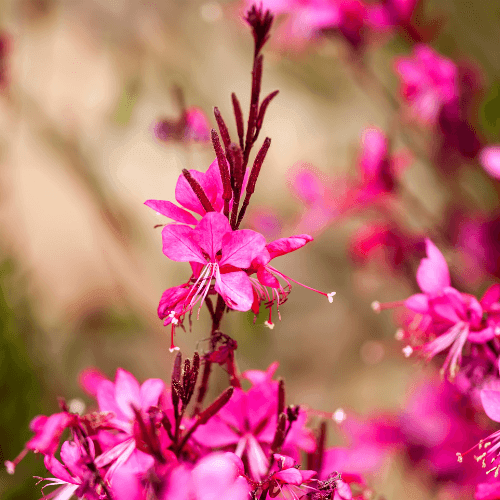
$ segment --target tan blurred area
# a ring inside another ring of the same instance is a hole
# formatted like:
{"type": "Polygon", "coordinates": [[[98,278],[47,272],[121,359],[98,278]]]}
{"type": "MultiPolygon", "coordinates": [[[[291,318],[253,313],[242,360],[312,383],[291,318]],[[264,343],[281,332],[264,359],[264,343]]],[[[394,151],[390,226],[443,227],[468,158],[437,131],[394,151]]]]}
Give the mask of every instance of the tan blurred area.
{"type": "MultiPolygon", "coordinates": [[[[10,85],[0,98],[0,227],[2,252],[15,260],[41,332],[33,341],[34,363],[45,366],[45,383],[52,389],[55,410],[57,396],[82,397],[76,377],[85,366],[95,365],[111,377],[118,366],[132,371],[138,379],[169,376],[173,356],[169,352],[169,332],[155,314],[162,291],[188,278],[189,266],[169,261],[162,253],[160,224],[167,221],[142,204],[148,199],[173,200],[175,183],[183,167],[205,171],[214,157],[210,146],[157,143],[151,125],[160,117],[175,117],[177,110],[170,94],[174,84],[183,88],[187,104],[202,107],[213,122],[211,111],[216,104],[234,131],[229,94],[236,91],[246,112],[249,100],[252,45],[250,33],[238,18],[238,5],[203,1],[67,0],[0,1],[0,26],[11,38],[10,85]]],[[[281,310],[282,319],[271,332],[258,320],[254,326],[252,314],[229,313],[222,328],[239,342],[237,358],[240,369],[265,368],[274,360],[280,361],[279,375],[286,377],[289,403],[303,403],[328,412],[343,406],[365,414],[379,408],[397,408],[402,402],[410,374],[419,368],[403,359],[389,317],[375,316],[370,307],[371,300],[399,300],[412,292],[411,285],[371,269],[356,270],[346,259],[347,238],[355,225],[346,224],[324,232],[304,249],[281,259],[275,266],[295,279],[325,292],[338,291],[333,302],[297,286],[281,310]]],[[[299,207],[286,186],[286,170],[298,161],[310,163],[331,176],[353,174],[361,129],[370,124],[389,130],[394,114],[358,85],[334,46],[326,45],[294,56],[267,49],[263,85],[264,94],[279,88],[280,93],[269,109],[260,140],[268,135],[273,139],[252,204],[272,207],[287,220],[282,233],[291,234],[299,207]]],[[[416,161],[406,178],[413,191],[425,191],[428,210],[438,213],[444,202],[435,178],[416,161]]],[[[205,311],[199,321],[194,320],[192,331],[178,332],[176,341],[189,357],[199,341],[209,335],[205,311]]],[[[396,484],[384,483],[386,498],[425,499],[418,486],[406,493],[396,484]]],[[[382,49],[371,62],[381,74],[390,67],[391,49],[382,49]]],[[[442,2],[452,19],[461,19],[460,4],[442,2]]],[[[394,77],[386,73],[387,83],[395,88],[394,77]]],[[[464,37],[463,44],[482,49],[464,37]]]]}

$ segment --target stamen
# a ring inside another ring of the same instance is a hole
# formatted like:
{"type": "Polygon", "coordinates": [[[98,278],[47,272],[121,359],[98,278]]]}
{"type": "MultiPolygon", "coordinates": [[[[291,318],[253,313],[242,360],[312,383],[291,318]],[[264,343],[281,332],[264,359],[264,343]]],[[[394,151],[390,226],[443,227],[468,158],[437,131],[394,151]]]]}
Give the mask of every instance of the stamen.
{"type": "Polygon", "coordinates": [[[13,461],[5,461],[4,464],[6,468],[6,470],[9,475],[13,475],[16,467],[19,463],[26,455],[28,451],[28,449],[24,448],[21,452],[13,461]]]}
{"type": "Polygon", "coordinates": [[[181,350],[180,349],[180,348],[176,346],[175,347],[174,341],[175,327],[174,323],[172,323],[171,332],[171,346],[169,349],[170,353],[172,353],[175,351],[181,350]]]}
{"type": "Polygon", "coordinates": [[[290,287],[292,287],[291,286],[288,280],[289,280],[305,288],[320,294],[328,298],[329,302],[332,303],[333,301],[333,296],[334,296],[336,292],[334,292],[326,293],[313,288],[303,284],[291,278],[286,276],[282,273],[276,269],[271,266],[267,265],[266,264],[266,269],[278,275],[284,279],[290,287]]]}
{"type": "Polygon", "coordinates": [[[265,326],[272,330],[272,328],[273,330],[275,326],[276,325],[269,320],[266,320],[264,323],[265,326]]]}
{"type": "Polygon", "coordinates": [[[395,334],[395,339],[399,341],[403,340],[404,336],[404,330],[402,328],[398,328],[395,334]]]}
{"type": "Polygon", "coordinates": [[[463,461],[463,457],[461,453],[459,452],[456,453],[458,463],[462,463],[463,461]]]}
{"type": "Polygon", "coordinates": [[[380,301],[375,301],[373,302],[372,302],[371,306],[374,311],[374,312],[379,313],[383,310],[386,309],[392,309],[398,307],[400,307],[404,305],[404,301],[398,301],[383,303],[378,302],[380,301]]]}

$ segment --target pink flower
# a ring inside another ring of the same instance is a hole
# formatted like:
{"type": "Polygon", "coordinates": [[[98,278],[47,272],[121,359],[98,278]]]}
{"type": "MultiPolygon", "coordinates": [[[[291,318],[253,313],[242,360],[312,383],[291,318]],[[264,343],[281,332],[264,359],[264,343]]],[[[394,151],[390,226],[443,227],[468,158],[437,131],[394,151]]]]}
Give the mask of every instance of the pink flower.
{"type": "Polygon", "coordinates": [[[140,430],[135,427],[136,417],[135,409],[145,416],[150,407],[157,406],[165,387],[163,381],[159,379],[148,379],[141,386],[130,372],[118,368],[114,383],[108,380],[100,380],[95,389],[100,412],[111,412],[114,416],[108,423],[115,431],[112,435],[106,431],[100,431],[98,437],[101,445],[106,451],[95,460],[97,466],[104,467],[112,464],[106,474],[106,478],[111,479],[115,471],[124,464],[135,469],[136,473],[145,472],[155,464],[152,456],[138,449],[138,444],[141,440],[140,430]]]}
{"type": "MultiPolygon", "coordinates": [[[[62,444],[60,452],[62,463],[52,455],[46,455],[44,461],[45,466],[49,472],[53,474],[54,478],[45,478],[49,483],[43,486],[42,490],[49,486],[59,486],[61,487],[47,495],[43,498],[50,498],[53,500],[65,500],[70,498],[74,495],[91,500],[98,500],[98,496],[95,492],[92,473],[86,466],[88,459],[86,452],[79,443],[72,441],[67,441],[62,444]]],[[[93,441],[88,438],[87,442],[91,452],[91,460],[95,455],[95,451],[93,441]]]]}
{"type": "Polygon", "coordinates": [[[440,113],[444,105],[454,103],[458,106],[459,93],[457,80],[458,76],[458,70],[455,62],[441,56],[430,47],[426,45],[418,44],[413,50],[412,56],[397,58],[395,68],[401,79],[401,96],[407,102],[414,117],[425,124],[436,125],[440,113]]]}
{"type": "Polygon", "coordinates": [[[496,145],[492,146],[489,146],[482,149],[479,155],[479,160],[482,166],[489,175],[496,179],[500,179],[500,146],[496,145]]]}
{"type": "MultiPolygon", "coordinates": [[[[269,464],[268,457],[270,446],[273,441],[277,425],[278,383],[270,378],[277,367],[274,363],[267,372],[252,371],[242,375],[252,381],[252,386],[247,392],[236,388],[230,401],[206,424],[197,429],[193,436],[194,440],[207,448],[216,449],[221,448],[233,450],[236,455],[246,459],[252,478],[258,481],[266,474],[269,464]]],[[[313,451],[315,446],[311,433],[304,427],[307,417],[304,411],[300,409],[297,420],[293,422],[284,443],[283,452],[298,459],[298,449],[313,451]]]]}
{"type": "Polygon", "coordinates": [[[212,453],[201,459],[193,468],[183,464],[174,469],[170,475],[168,487],[161,500],[248,500],[250,492],[250,487],[247,481],[241,474],[243,470],[243,465],[240,459],[231,453],[212,453]]]}
{"type": "MultiPolygon", "coordinates": [[[[417,348],[427,355],[428,359],[449,348],[442,370],[443,374],[449,370],[451,377],[455,376],[461,362],[463,349],[467,341],[474,343],[481,344],[488,342],[500,333],[500,318],[498,312],[500,308],[500,285],[495,285],[486,292],[480,302],[473,296],[461,293],[450,286],[450,277],[447,264],[442,254],[428,238],[426,241],[427,257],[422,260],[416,274],[417,281],[423,293],[411,296],[404,302],[404,306],[418,315],[418,321],[414,322],[412,335],[422,341],[426,341],[434,335],[435,339],[417,348]]],[[[388,307],[403,305],[399,303],[381,305],[375,302],[373,307],[377,310],[388,307]]],[[[409,355],[412,351],[408,348],[409,355]]]]}
{"type": "Polygon", "coordinates": [[[178,120],[163,119],[157,122],[154,126],[154,134],[157,139],[163,142],[177,141],[185,143],[196,142],[208,142],[210,139],[210,125],[204,112],[198,107],[193,106],[183,110],[178,120]]]}
{"type": "Polygon", "coordinates": [[[8,474],[13,474],[17,465],[24,457],[29,450],[51,456],[56,452],[59,446],[60,438],[64,430],[74,424],[76,416],[66,412],[54,414],[48,417],[43,415],[39,415],[32,420],[30,424],[30,430],[36,434],[27,442],[23,451],[12,461],[6,461],[5,464],[8,474]]]}
{"type": "Polygon", "coordinates": [[[276,498],[291,499],[289,498],[298,499],[303,497],[309,492],[317,491],[315,487],[309,486],[310,481],[317,473],[312,470],[303,470],[298,468],[294,460],[290,457],[279,454],[274,454],[275,466],[272,468],[279,469],[274,472],[263,482],[262,489],[268,491],[266,499],[276,498]]]}
{"type": "Polygon", "coordinates": [[[167,225],[162,232],[164,254],[171,259],[180,262],[191,262],[193,269],[192,283],[180,309],[176,309],[185,291],[178,289],[171,294],[176,296],[175,302],[165,302],[163,314],[169,310],[169,317],[172,324],[172,349],[176,349],[173,343],[174,326],[199,302],[201,307],[212,286],[212,279],[215,279],[215,290],[219,293],[230,308],[240,311],[247,311],[251,308],[253,300],[252,284],[247,274],[242,270],[249,267],[252,261],[265,247],[265,238],[257,232],[250,230],[232,230],[226,216],[216,212],[210,212],[205,215],[194,230],[185,225],[167,225]]]}

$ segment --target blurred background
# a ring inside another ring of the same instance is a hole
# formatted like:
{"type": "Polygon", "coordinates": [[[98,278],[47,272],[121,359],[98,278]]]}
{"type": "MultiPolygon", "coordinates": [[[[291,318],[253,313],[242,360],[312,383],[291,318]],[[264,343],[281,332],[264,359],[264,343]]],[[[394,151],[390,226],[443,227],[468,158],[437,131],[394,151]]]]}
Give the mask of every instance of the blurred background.
{"type": "MultiPolygon", "coordinates": [[[[248,108],[253,45],[238,3],[191,0],[142,1],[128,0],[2,0],[0,4],[4,80],[0,98],[0,397],[0,463],[17,455],[31,435],[27,425],[35,415],[57,411],[57,397],[86,399],[78,385],[79,371],[94,365],[111,377],[119,366],[131,371],[139,379],[170,376],[169,332],[155,314],[162,291],[188,278],[187,266],[169,261],[162,253],[160,224],[166,220],[142,204],[148,199],[173,200],[175,183],[183,167],[205,171],[215,156],[209,144],[157,140],[152,129],[159,118],[177,118],[180,112],[171,89],[181,87],[187,105],[202,108],[213,126],[212,108],[217,105],[233,129],[230,93],[237,92],[246,114],[248,108]]],[[[237,361],[240,369],[264,369],[275,360],[280,361],[279,375],[286,377],[288,401],[331,413],[340,407],[362,415],[401,409],[418,373],[432,370],[400,354],[402,345],[394,339],[396,328],[389,315],[375,315],[370,306],[372,301],[402,300],[416,290],[411,273],[395,272],[375,264],[358,265],[349,255],[350,237],[366,220],[364,215],[336,220],[317,231],[314,242],[275,263],[280,271],[319,290],[338,292],[333,303],[298,286],[281,309],[282,319],[272,331],[263,326],[264,315],[254,323],[252,313],[228,314],[223,329],[238,341],[237,361]]],[[[329,41],[294,50],[271,43],[267,49],[262,92],[281,91],[268,110],[261,137],[270,136],[273,142],[262,171],[248,219],[256,227],[261,217],[270,217],[273,236],[294,234],[299,226],[303,207],[289,189],[289,169],[298,162],[310,164],[330,179],[355,178],[361,133],[367,125],[398,132],[397,111],[384,94],[370,91],[341,45],[329,41]]],[[[427,14],[443,20],[431,45],[448,57],[468,59],[481,68],[482,89],[477,116],[481,134],[488,141],[498,141],[500,126],[500,2],[485,0],[437,0],[424,3],[427,14]]],[[[428,221],[447,221],[452,195],[444,177],[413,151],[411,166],[404,171],[402,183],[424,209],[406,214],[409,226],[428,235],[428,221]]],[[[365,62],[396,101],[398,84],[393,68],[393,56],[409,53],[409,44],[398,35],[370,50],[365,62]]],[[[41,462],[29,455],[11,477],[0,470],[0,498],[9,500],[40,498],[40,490],[32,476],[42,474],[41,462]]],[[[498,189],[478,167],[462,170],[458,180],[469,208],[489,213],[498,205],[498,189]]],[[[433,499],[418,480],[398,480],[402,468],[391,463],[373,484],[389,499],[433,499]]],[[[187,356],[210,334],[206,311],[189,332],[178,331],[176,341],[187,356]]],[[[458,283],[468,268],[462,255],[443,252],[454,262],[458,283]]],[[[392,146],[409,149],[409,145],[396,132],[392,146]]],[[[488,280],[469,285],[474,293],[485,290],[488,280]]]]}

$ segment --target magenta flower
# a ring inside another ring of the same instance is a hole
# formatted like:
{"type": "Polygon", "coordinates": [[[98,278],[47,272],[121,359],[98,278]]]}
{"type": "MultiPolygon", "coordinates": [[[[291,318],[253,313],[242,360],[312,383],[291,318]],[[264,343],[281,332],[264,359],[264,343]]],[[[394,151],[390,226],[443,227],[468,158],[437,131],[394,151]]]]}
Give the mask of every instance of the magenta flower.
{"type": "Polygon", "coordinates": [[[132,465],[137,473],[146,471],[154,465],[154,460],[152,456],[138,449],[138,442],[140,442],[140,430],[135,427],[136,417],[134,408],[146,417],[149,408],[158,404],[165,387],[163,381],[159,379],[148,379],[141,386],[130,372],[118,368],[114,383],[108,380],[100,380],[95,390],[100,412],[111,412],[115,416],[109,420],[109,424],[114,430],[113,435],[103,430],[99,433],[98,438],[101,445],[106,451],[96,459],[96,466],[103,467],[111,465],[106,474],[106,478],[111,479],[115,471],[124,464],[132,465]]]}
{"type": "MultiPolygon", "coordinates": [[[[62,463],[52,455],[45,455],[44,464],[48,471],[53,474],[54,478],[43,478],[50,482],[43,486],[42,490],[49,486],[61,486],[48,495],[44,494],[44,498],[50,498],[53,500],[66,500],[75,495],[81,498],[85,498],[89,500],[98,500],[98,496],[95,492],[93,481],[93,477],[87,466],[88,460],[87,454],[81,445],[73,441],[67,441],[62,444],[60,454],[62,463]]],[[[96,456],[93,441],[89,439],[87,441],[91,454],[92,459],[96,456]]]]}
{"type": "Polygon", "coordinates": [[[247,481],[242,475],[243,465],[240,459],[231,453],[212,453],[202,459],[192,468],[187,465],[180,465],[174,469],[170,475],[168,487],[161,499],[166,500],[248,500],[250,492],[250,487],[247,481]]]}
{"type": "Polygon", "coordinates": [[[30,430],[36,434],[27,442],[23,451],[12,461],[6,461],[5,464],[8,474],[13,474],[18,463],[22,460],[29,450],[51,456],[56,452],[59,446],[60,438],[64,430],[72,425],[75,421],[76,416],[65,412],[54,414],[48,417],[43,415],[39,415],[32,420],[30,424],[30,430]]]}
{"type": "Polygon", "coordinates": [[[407,262],[414,253],[419,241],[409,235],[404,234],[400,229],[382,222],[364,225],[350,238],[349,254],[354,262],[363,265],[367,263],[375,263],[383,266],[384,270],[399,270],[404,263],[407,262]]]}
{"type": "MultiPolygon", "coordinates": [[[[491,286],[479,302],[474,296],[461,293],[450,286],[450,277],[447,264],[442,254],[428,238],[426,241],[427,257],[422,260],[416,274],[417,281],[423,293],[411,296],[403,303],[384,304],[374,303],[374,310],[402,305],[420,316],[413,324],[413,331],[410,336],[424,342],[435,336],[435,339],[418,347],[429,359],[449,348],[442,370],[443,374],[449,370],[451,377],[455,376],[461,362],[463,349],[467,341],[483,345],[500,333],[500,318],[498,312],[500,305],[500,285],[491,286]]],[[[405,354],[410,355],[413,349],[409,346],[405,354]]]]}
{"type": "Polygon", "coordinates": [[[414,118],[425,124],[436,125],[443,106],[452,103],[458,106],[459,91],[458,86],[458,70],[455,62],[441,56],[430,47],[426,45],[419,44],[413,50],[412,56],[397,58],[395,68],[401,79],[401,94],[404,101],[406,101],[414,118]]]}
{"type": "MultiPolygon", "coordinates": [[[[268,458],[271,444],[274,438],[277,423],[278,383],[270,378],[277,367],[274,363],[267,372],[258,372],[254,370],[249,373],[244,373],[242,377],[250,379],[252,386],[249,390],[235,389],[231,399],[208,423],[196,430],[192,438],[200,444],[211,449],[228,449],[234,451],[236,455],[246,460],[251,475],[254,480],[258,481],[264,477],[270,464],[268,458]]],[[[315,442],[310,432],[305,427],[307,416],[305,411],[300,410],[297,418],[292,424],[283,446],[283,453],[294,458],[298,458],[298,448],[310,452],[315,449],[315,442]]]]}
{"type": "Polygon", "coordinates": [[[441,381],[437,376],[412,383],[412,387],[399,418],[400,422],[400,429],[403,437],[402,442],[406,450],[406,454],[413,467],[423,464],[435,483],[445,484],[451,481],[462,485],[474,483],[481,472],[475,467],[466,467],[457,461],[457,451],[473,445],[481,436],[482,428],[478,421],[473,417],[476,412],[468,397],[461,394],[455,385],[445,381],[441,381]]]}
{"type": "Polygon", "coordinates": [[[168,313],[172,326],[172,341],[171,350],[176,349],[173,343],[174,326],[199,302],[201,307],[212,286],[212,279],[215,279],[215,290],[219,293],[230,308],[241,311],[248,311],[252,307],[253,299],[252,283],[244,269],[250,267],[251,262],[265,247],[265,238],[257,232],[250,230],[232,230],[226,216],[216,212],[210,212],[203,217],[194,230],[185,225],[167,225],[162,232],[164,254],[171,259],[180,262],[191,262],[193,269],[192,282],[179,312],[179,303],[185,291],[178,289],[169,295],[175,295],[175,301],[160,303],[162,314],[168,313]]]}
{"type": "Polygon", "coordinates": [[[309,492],[314,492],[318,489],[310,485],[312,479],[317,473],[316,471],[299,469],[295,461],[290,457],[279,454],[273,454],[275,464],[273,469],[278,469],[270,475],[262,484],[262,490],[268,490],[266,499],[281,498],[286,500],[291,499],[298,499],[304,497],[309,492]]]}

